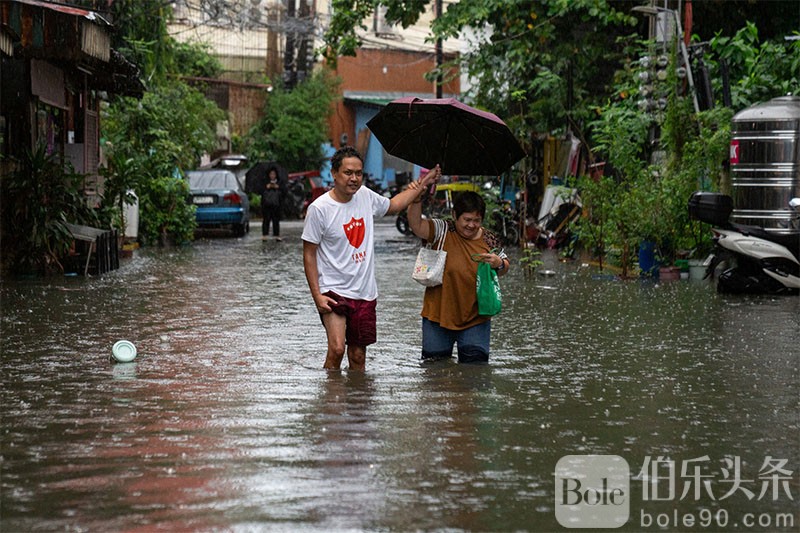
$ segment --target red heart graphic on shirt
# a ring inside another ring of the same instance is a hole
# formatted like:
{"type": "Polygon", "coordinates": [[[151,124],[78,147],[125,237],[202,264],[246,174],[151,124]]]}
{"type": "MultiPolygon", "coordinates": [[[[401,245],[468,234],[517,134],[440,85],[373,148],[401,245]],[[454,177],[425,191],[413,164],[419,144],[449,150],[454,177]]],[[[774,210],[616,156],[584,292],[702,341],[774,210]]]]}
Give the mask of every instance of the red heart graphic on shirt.
{"type": "Polygon", "coordinates": [[[347,237],[352,246],[356,248],[359,248],[363,242],[365,235],[365,226],[363,218],[356,219],[352,217],[350,222],[343,225],[344,230],[347,237]]]}

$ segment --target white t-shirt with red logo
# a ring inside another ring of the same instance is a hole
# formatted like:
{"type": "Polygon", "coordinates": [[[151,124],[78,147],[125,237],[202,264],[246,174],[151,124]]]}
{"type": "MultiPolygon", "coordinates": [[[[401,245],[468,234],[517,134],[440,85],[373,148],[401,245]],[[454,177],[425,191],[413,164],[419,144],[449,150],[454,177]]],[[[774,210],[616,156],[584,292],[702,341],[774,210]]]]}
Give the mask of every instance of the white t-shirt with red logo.
{"type": "Polygon", "coordinates": [[[390,200],[362,186],[347,203],[340,203],[333,199],[330,192],[319,197],[308,207],[302,235],[303,240],[317,245],[317,261],[320,291],[324,293],[330,291],[349,298],[363,300],[375,300],[378,294],[374,271],[373,217],[382,217],[388,212],[390,200]]]}

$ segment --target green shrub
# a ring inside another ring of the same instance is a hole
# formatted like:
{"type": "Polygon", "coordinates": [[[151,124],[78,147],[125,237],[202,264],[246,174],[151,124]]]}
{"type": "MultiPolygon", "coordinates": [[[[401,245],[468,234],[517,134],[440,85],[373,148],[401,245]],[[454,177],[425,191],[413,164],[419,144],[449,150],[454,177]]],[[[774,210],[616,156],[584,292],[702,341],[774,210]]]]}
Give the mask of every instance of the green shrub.
{"type": "Polygon", "coordinates": [[[39,145],[19,162],[16,170],[3,177],[1,182],[0,203],[2,207],[2,254],[5,267],[16,273],[34,272],[41,274],[63,272],[63,259],[69,252],[73,239],[66,223],[95,226],[99,224],[95,212],[88,205],[83,193],[85,176],[74,172],[70,166],[66,170],[57,157],[47,154],[44,145],[39,145]]]}
{"type": "Polygon", "coordinates": [[[182,178],[170,176],[163,176],[158,178],[147,180],[140,190],[140,203],[141,237],[145,244],[158,244],[163,246],[171,243],[180,244],[191,241],[196,227],[195,212],[196,207],[188,202],[189,192],[188,182],[182,178]]]}
{"type": "Polygon", "coordinates": [[[107,185],[103,206],[106,216],[122,206],[128,190],[134,190],[140,199],[140,238],[146,244],[191,241],[195,224],[193,207],[188,204],[188,185],[181,176],[181,169],[195,168],[203,153],[212,151],[216,139],[215,124],[225,116],[220,109],[196,90],[183,83],[174,81],[156,86],[139,101],[129,98],[118,99],[109,109],[103,123],[109,161],[104,173],[107,185]]]}

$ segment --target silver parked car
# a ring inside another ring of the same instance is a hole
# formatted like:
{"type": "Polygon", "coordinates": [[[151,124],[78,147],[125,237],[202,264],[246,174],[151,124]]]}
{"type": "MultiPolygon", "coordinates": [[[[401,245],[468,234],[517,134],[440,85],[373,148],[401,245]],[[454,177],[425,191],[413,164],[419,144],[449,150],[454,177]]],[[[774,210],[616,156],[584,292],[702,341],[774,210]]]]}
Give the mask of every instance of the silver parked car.
{"type": "Polygon", "coordinates": [[[233,172],[223,169],[189,170],[187,176],[189,183],[192,204],[196,206],[196,220],[199,228],[208,228],[229,227],[235,236],[242,236],[249,232],[249,200],[241,183],[233,172]]]}

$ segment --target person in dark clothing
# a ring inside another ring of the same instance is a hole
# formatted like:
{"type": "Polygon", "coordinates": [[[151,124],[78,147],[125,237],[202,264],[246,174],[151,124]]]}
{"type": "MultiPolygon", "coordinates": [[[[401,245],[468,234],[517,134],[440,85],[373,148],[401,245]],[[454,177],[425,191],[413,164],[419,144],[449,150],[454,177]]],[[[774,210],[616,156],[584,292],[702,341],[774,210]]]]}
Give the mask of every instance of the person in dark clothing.
{"type": "Polygon", "coordinates": [[[280,232],[280,223],[283,195],[284,197],[284,186],[280,182],[277,171],[274,167],[269,169],[265,188],[261,195],[261,206],[263,223],[262,226],[262,240],[267,240],[269,233],[269,227],[272,222],[273,234],[276,240],[281,241],[280,232]]]}

